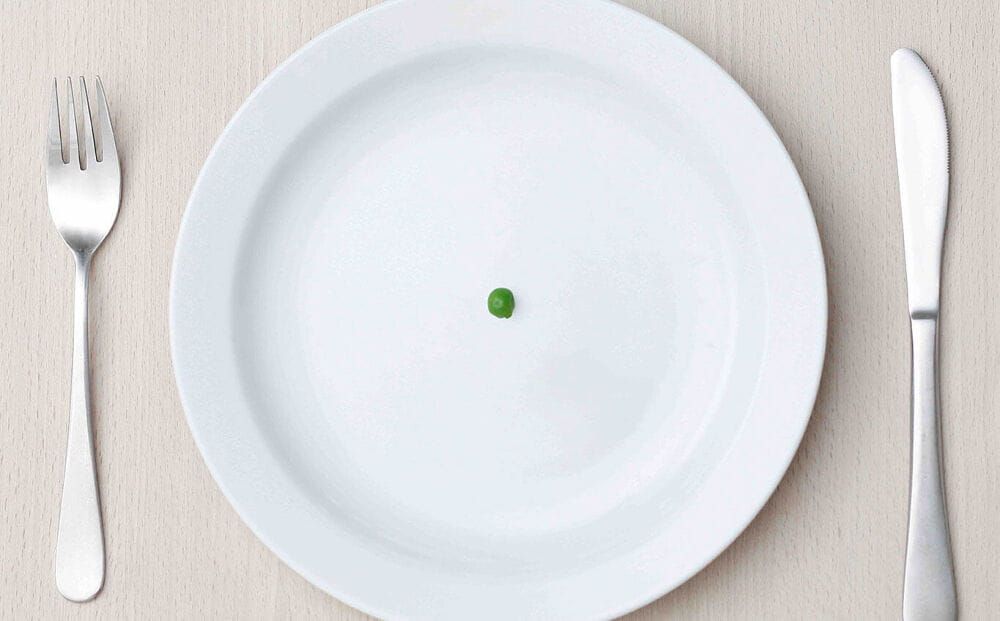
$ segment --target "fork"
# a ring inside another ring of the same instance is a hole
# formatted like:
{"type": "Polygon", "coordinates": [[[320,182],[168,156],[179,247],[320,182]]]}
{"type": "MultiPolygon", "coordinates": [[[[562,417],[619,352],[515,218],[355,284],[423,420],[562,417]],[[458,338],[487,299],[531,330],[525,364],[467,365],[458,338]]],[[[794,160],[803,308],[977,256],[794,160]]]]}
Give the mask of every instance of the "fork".
{"type": "Polygon", "coordinates": [[[72,601],[82,602],[93,598],[103,586],[105,566],[104,546],[90,416],[88,321],[88,278],[92,257],[113,226],[119,210],[121,187],[120,168],[105,95],[100,79],[96,79],[97,132],[94,127],[84,77],[79,77],[79,91],[83,121],[83,142],[79,141],[72,80],[67,78],[68,121],[64,132],[58,97],[58,82],[53,82],[47,144],[46,180],[49,209],[57,230],[75,258],[75,278],[74,343],[71,383],[70,417],[63,489],[55,556],[55,575],[57,588],[64,597],[72,601]],[[100,136],[102,154],[98,157],[95,133],[100,136]],[[68,158],[64,157],[63,138],[68,138],[68,158]]]}

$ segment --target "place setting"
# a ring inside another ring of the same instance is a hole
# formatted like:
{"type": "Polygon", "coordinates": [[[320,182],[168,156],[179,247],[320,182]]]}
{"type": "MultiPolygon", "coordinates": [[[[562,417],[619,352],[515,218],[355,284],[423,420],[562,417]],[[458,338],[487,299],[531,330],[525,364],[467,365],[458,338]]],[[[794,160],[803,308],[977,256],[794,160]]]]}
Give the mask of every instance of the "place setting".
{"type": "MultiPolygon", "coordinates": [[[[795,458],[813,413],[831,341],[829,279],[840,266],[826,262],[813,206],[787,145],[752,97],[710,56],[663,24],[624,6],[601,0],[396,0],[359,12],[317,35],[268,74],[230,118],[201,166],[179,223],[169,280],[169,345],[173,377],[190,434],[211,477],[242,522],[282,563],[330,597],[382,619],[612,619],[639,609],[683,585],[730,547],[766,506],[795,458]]],[[[939,345],[955,336],[941,327],[942,260],[949,205],[949,141],[941,75],[905,42],[879,60],[891,99],[869,103],[887,108],[898,176],[893,206],[906,270],[890,276],[906,287],[911,333],[911,459],[908,515],[893,522],[906,546],[893,561],[902,589],[894,614],[910,621],[959,618],[941,438],[955,422],[940,397],[939,345]]],[[[44,160],[45,191],[53,225],[74,259],[72,360],[65,360],[69,416],[60,506],[50,508],[55,524],[53,588],[85,613],[113,571],[92,422],[91,386],[102,381],[90,362],[91,273],[108,268],[97,258],[119,215],[139,208],[121,190],[133,182],[125,153],[137,135],[118,133],[116,83],[89,75],[52,81],[44,160]]]]}

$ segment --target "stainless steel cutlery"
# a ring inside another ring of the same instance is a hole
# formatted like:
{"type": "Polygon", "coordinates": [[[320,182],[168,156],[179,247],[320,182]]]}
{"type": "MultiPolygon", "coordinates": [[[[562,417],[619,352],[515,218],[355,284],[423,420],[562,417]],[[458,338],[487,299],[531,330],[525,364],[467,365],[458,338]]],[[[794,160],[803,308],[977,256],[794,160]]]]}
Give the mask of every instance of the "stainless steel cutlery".
{"type": "Polygon", "coordinates": [[[103,586],[105,562],[103,533],[92,440],[88,350],[88,278],[92,257],[114,225],[119,210],[121,183],[120,167],[105,94],[99,78],[95,81],[96,116],[92,114],[85,79],[80,77],[78,92],[74,95],[72,80],[67,80],[65,115],[59,104],[58,83],[53,84],[46,152],[46,175],[48,204],[55,226],[75,259],[75,307],[69,431],[55,561],[56,585],[63,596],[74,601],[86,601],[95,596],[103,586]],[[76,101],[81,107],[83,141],[79,140],[76,101]]]}
{"type": "Polygon", "coordinates": [[[906,274],[912,341],[912,390],[911,394],[912,444],[909,520],[904,574],[903,617],[905,621],[942,620],[957,618],[957,603],[943,484],[939,410],[937,349],[940,305],[940,275],[949,190],[948,139],[945,112],[939,89],[929,69],[912,49],[899,49],[891,57],[892,102],[904,239],[906,274]]]}

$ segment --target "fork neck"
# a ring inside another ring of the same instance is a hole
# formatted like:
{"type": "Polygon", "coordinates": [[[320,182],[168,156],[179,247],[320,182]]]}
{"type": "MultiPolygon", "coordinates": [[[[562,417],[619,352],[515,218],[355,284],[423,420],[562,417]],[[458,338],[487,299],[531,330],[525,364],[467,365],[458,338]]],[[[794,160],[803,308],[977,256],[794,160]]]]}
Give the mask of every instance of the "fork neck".
{"type": "MultiPolygon", "coordinates": [[[[80,351],[87,352],[87,326],[88,304],[89,275],[92,253],[74,253],[76,265],[74,310],[75,314],[75,336],[80,341],[76,344],[80,351]]],[[[74,364],[74,374],[76,371],[76,364],[74,364]]]]}
{"type": "Polygon", "coordinates": [[[88,273],[93,255],[93,251],[74,251],[73,254],[78,274],[86,277],[88,273]]]}
{"type": "MultiPolygon", "coordinates": [[[[87,352],[87,330],[89,275],[92,252],[85,253],[73,253],[76,265],[74,311],[75,335],[80,341],[76,346],[83,352],[87,352]]],[[[74,365],[74,374],[76,371],[76,365],[74,365]]]]}

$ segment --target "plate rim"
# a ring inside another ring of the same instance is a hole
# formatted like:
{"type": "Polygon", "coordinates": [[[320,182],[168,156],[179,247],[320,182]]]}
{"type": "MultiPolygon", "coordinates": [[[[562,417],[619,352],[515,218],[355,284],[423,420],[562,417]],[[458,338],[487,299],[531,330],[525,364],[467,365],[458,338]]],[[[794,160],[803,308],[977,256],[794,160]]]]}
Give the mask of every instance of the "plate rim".
{"type": "MultiPolygon", "coordinates": [[[[242,500],[238,500],[211,454],[210,442],[194,416],[190,391],[185,391],[184,375],[197,370],[185,369],[178,339],[180,314],[177,309],[184,302],[178,299],[180,264],[185,260],[183,242],[192,235],[192,209],[198,201],[199,193],[220,154],[222,145],[235,133],[247,112],[278,76],[285,73],[301,59],[333,37],[357,23],[400,6],[415,4],[434,4],[436,0],[389,0],[354,14],[321,32],[295,51],[264,78],[236,110],[214,143],[195,181],[178,230],[170,277],[169,312],[170,354],[180,400],[186,421],[200,453],[214,480],[241,520],[281,560],[315,586],[348,605],[381,618],[399,617],[401,611],[356,597],[297,561],[274,540],[271,533],[260,527],[242,500]]],[[[575,5],[582,11],[598,7],[618,12],[637,22],[654,25],[693,55],[708,63],[719,78],[730,83],[777,143],[801,195],[811,223],[809,245],[813,246],[819,264],[813,274],[820,296],[813,310],[817,313],[817,330],[813,335],[811,368],[803,369],[804,394],[809,395],[807,411],[799,418],[800,426],[789,434],[789,451],[782,456],[780,469],[761,488],[766,489],[748,515],[731,529],[731,536],[723,538],[689,571],[615,607],[597,611],[597,617],[615,617],[626,614],[652,602],[673,590],[698,573],[725,551],[750,525],[773,495],[797,454],[814,409],[825,364],[829,317],[826,265],[814,212],[798,171],[783,142],[764,113],[730,74],[698,47],[665,25],[613,0],[576,0],[575,5]]],[[[489,5],[492,0],[478,0],[468,4],[489,5]]],[[[562,4],[567,0],[548,0],[548,4],[562,4]]]]}

